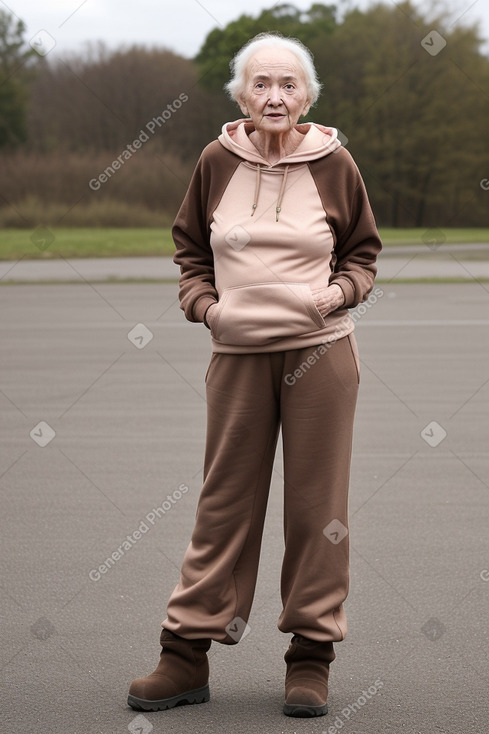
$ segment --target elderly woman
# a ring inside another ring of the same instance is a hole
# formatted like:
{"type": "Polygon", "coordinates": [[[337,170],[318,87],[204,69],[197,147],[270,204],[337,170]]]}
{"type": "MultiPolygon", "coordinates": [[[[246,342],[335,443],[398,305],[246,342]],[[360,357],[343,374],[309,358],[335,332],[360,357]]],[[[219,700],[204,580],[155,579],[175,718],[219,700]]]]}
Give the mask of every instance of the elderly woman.
{"type": "Polygon", "coordinates": [[[264,520],[278,433],[282,429],[284,464],[284,552],[281,579],[282,610],[277,627],[293,637],[285,654],[286,669],[284,714],[291,716],[320,716],[327,712],[329,665],[335,657],[333,643],[344,639],[347,628],[343,603],[348,593],[349,573],[347,504],[353,423],[359,380],[359,363],[352,322],[347,309],[365,300],[372,289],[381,245],[362,179],[349,153],[341,145],[335,129],[312,123],[298,123],[318,97],[320,87],[309,51],[299,41],[274,34],[259,34],[241,49],[232,62],[232,78],[226,87],[246,117],[224,125],[221,136],[204,149],[172,231],[177,250],[174,259],[181,269],[180,300],[187,319],[209,327],[213,350],[206,378],[208,416],[203,488],[199,500],[194,531],[182,564],[180,581],[170,597],[160,639],[162,647],[159,665],[151,675],[132,682],[128,702],[135,710],[153,711],[209,700],[207,652],[212,640],[232,646],[250,631],[248,623],[255,588],[264,520]]]}

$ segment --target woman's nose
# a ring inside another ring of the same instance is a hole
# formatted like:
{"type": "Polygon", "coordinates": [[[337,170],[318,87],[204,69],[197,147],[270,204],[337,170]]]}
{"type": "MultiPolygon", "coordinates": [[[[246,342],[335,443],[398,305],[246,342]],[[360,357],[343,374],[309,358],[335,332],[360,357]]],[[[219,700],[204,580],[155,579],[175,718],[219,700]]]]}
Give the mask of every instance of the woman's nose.
{"type": "Polygon", "coordinates": [[[282,102],[280,91],[280,89],[277,84],[277,86],[272,86],[270,90],[269,99],[269,104],[276,106],[280,105],[282,102]]]}

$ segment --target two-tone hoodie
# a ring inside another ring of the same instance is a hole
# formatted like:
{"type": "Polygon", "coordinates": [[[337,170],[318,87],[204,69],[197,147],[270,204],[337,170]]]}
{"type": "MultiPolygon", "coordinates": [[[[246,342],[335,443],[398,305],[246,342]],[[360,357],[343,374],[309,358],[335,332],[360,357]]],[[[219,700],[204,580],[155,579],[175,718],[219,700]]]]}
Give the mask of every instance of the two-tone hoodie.
{"type": "Polygon", "coordinates": [[[177,250],[173,261],[180,266],[180,304],[188,320],[201,323],[209,306],[217,302],[211,332],[213,351],[235,353],[281,351],[327,343],[348,335],[355,327],[348,310],[367,298],[372,289],[376,272],[376,260],[381,244],[362,178],[350,154],[340,143],[336,129],[313,123],[298,124],[295,129],[304,136],[295,151],[270,166],[248,138],[254,123],[246,119],[224,124],[220,137],[205,148],[197,164],[186,195],[174,223],[172,233],[177,250]],[[333,284],[340,286],[345,298],[344,306],[322,317],[314,302],[312,291],[333,284]]]}

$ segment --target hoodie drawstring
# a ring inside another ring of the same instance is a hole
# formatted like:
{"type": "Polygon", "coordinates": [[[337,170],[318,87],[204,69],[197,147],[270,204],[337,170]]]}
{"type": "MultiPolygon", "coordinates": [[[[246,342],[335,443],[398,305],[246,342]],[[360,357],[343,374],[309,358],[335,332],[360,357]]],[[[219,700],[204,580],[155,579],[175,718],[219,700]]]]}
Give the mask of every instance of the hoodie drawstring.
{"type": "MultiPolygon", "coordinates": [[[[285,190],[286,185],[289,166],[288,164],[284,170],[282,183],[277,202],[276,209],[276,221],[278,222],[281,210],[281,206],[285,190]]],[[[261,184],[261,168],[260,164],[257,164],[257,172],[255,188],[254,201],[252,205],[252,209],[251,216],[254,216],[258,203],[261,184]]]]}
{"type": "Polygon", "coordinates": [[[285,190],[286,183],[289,166],[287,165],[285,168],[282,183],[276,208],[276,220],[278,223],[279,216],[281,209],[281,205],[285,190]]]}
{"type": "Polygon", "coordinates": [[[260,164],[257,164],[257,174],[255,188],[254,201],[252,205],[252,211],[251,216],[253,216],[257,207],[260,189],[261,179],[261,169],[260,164]]]}

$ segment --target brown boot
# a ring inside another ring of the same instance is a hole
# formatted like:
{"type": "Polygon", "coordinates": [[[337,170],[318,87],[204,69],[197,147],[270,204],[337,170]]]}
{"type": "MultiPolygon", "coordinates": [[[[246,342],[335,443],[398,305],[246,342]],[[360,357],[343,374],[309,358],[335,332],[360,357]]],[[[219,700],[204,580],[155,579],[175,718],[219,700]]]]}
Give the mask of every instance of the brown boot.
{"type": "Polygon", "coordinates": [[[160,638],[162,649],[159,663],[155,671],[146,677],[134,680],[129,688],[128,704],[134,709],[140,711],[153,711],[169,709],[179,705],[209,702],[210,697],[208,684],[209,670],[208,660],[206,654],[210,647],[212,641],[206,638],[200,639],[186,639],[178,636],[168,630],[163,629],[160,638]]]}
{"type": "Polygon", "coordinates": [[[286,697],[283,711],[285,715],[295,717],[312,717],[325,715],[327,711],[329,665],[335,659],[335,655],[332,642],[320,642],[306,638],[300,635],[294,635],[284,658],[287,665],[287,670],[285,682],[286,697]]]}

